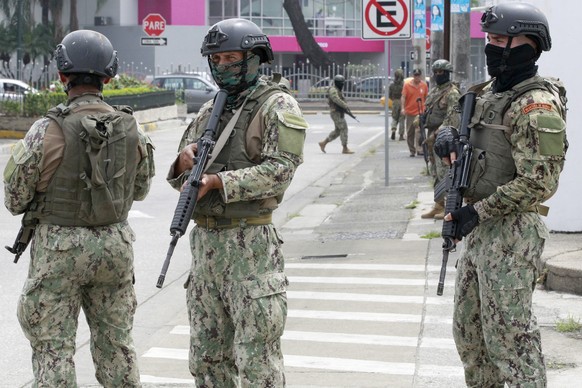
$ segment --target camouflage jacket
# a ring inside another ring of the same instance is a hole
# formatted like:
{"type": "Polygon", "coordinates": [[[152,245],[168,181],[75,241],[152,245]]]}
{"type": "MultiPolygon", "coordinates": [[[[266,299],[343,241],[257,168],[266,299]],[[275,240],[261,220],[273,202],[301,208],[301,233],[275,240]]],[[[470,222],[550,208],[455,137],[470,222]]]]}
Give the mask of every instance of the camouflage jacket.
{"type": "MultiPolygon", "coordinates": [[[[289,140],[289,134],[285,131],[295,131],[289,129],[285,118],[290,116],[295,117],[297,122],[304,122],[300,135],[304,136],[307,126],[298,103],[292,96],[283,92],[278,92],[269,97],[259,110],[252,122],[258,122],[263,131],[258,138],[248,139],[253,142],[258,142],[257,146],[259,150],[257,164],[250,167],[234,170],[221,171],[217,173],[222,182],[224,189],[220,194],[224,203],[251,201],[274,197],[282,196],[289,185],[297,168],[303,162],[303,142],[292,151],[288,146],[281,147],[282,142],[289,140]]],[[[202,106],[196,118],[185,131],[178,147],[178,154],[182,151],[184,147],[195,142],[202,136],[209,113],[213,105],[213,100],[202,106]]],[[[168,183],[176,190],[180,190],[183,183],[187,178],[185,173],[178,174],[174,172],[176,161],[170,168],[167,178],[168,183]]],[[[252,98],[252,93],[259,88],[254,88],[247,98],[252,98]]],[[[258,83],[268,82],[261,78],[258,83]]],[[[233,112],[228,112],[228,116],[232,118],[233,112]]],[[[247,150],[249,154],[253,152],[247,150]]]]}

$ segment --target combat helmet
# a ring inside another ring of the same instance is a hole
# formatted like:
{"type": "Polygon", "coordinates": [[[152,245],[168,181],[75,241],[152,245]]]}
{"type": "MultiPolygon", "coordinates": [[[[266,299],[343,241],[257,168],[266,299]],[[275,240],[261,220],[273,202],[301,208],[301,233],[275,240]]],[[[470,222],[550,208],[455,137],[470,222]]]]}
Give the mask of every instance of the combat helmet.
{"type": "Polygon", "coordinates": [[[345,83],[345,78],[343,75],[339,74],[338,74],[334,76],[334,85],[340,89],[340,91],[343,87],[345,83]]]}
{"type": "Polygon", "coordinates": [[[438,70],[441,70],[451,72],[453,71],[453,67],[451,63],[447,60],[443,59],[438,59],[433,63],[432,67],[432,71],[434,72],[438,70]]]}
{"type": "Polygon", "coordinates": [[[66,35],[60,44],[56,47],[55,54],[55,58],[58,71],[64,74],[94,74],[101,77],[110,78],[114,77],[117,73],[118,67],[118,59],[117,54],[108,38],[96,31],[90,30],[76,30],[66,35]]]}
{"type": "Polygon", "coordinates": [[[491,7],[482,15],[481,22],[481,28],[483,32],[509,36],[514,37],[514,36],[525,35],[533,39],[537,42],[538,50],[547,51],[551,50],[551,40],[547,18],[538,8],[530,4],[524,3],[510,2],[496,5],[491,7]]]}
{"type": "Polygon", "coordinates": [[[274,58],[270,42],[268,38],[257,25],[247,19],[231,18],[219,22],[213,25],[209,30],[202,43],[201,52],[202,56],[209,56],[216,53],[232,51],[251,51],[260,56],[260,63],[270,63],[274,58]]]}

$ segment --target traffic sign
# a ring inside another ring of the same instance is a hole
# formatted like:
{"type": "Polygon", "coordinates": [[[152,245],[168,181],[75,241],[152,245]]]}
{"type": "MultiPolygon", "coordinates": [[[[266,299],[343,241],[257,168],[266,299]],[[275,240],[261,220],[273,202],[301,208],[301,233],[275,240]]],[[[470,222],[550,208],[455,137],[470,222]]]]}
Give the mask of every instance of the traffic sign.
{"type": "Polygon", "coordinates": [[[141,40],[141,45],[144,46],[166,46],[167,44],[167,38],[163,37],[142,37],[141,40]]]}
{"type": "Polygon", "coordinates": [[[362,7],[363,12],[362,19],[362,39],[406,40],[411,38],[412,34],[411,10],[412,0],[363,0],[362,7]]]}
{"type": "Polygon", "coordinates": [[[160,14],[156,13],[150,13],[143,19],[142,24],[143,29],[146,34],[150,36],[160,36],[165,30],[166,25],[166,21],[160,14]]]}

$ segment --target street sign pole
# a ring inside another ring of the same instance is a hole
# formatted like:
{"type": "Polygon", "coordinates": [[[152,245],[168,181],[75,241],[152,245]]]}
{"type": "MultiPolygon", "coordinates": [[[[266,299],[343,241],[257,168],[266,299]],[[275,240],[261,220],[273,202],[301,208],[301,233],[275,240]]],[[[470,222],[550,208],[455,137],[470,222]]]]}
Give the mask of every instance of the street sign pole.
{"type": "Polygon", "coordinates": [[[389,104],[389,95],[390,79],[389,81],[390,67],[389,40],[409,40],[412,36],[412,0],[398,0],[394,1],[372,0],[362,0],[362,39],[366,39],[385,40],[386,70],[385,95],[385,186],[389,186],[389,151],[390,131],[389,104]]]}

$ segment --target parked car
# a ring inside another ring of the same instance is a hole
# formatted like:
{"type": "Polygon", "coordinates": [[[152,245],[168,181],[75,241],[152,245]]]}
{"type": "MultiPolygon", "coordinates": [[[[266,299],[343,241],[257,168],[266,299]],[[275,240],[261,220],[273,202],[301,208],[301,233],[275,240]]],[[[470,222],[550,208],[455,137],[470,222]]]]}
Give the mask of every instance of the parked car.
{"type": "Polygon", "coordinates": [[[0,79],[0,101],[5,100],[14,100],[23,99],[26,94],[33,93],[38,93],[38,91],[26,83],[22,81],[13,79],[0,79]]]}
{"type": "Polygon", "coordinates": [[[159,75],[154,77],[151,83],[154,86],[169,90],[174,90],[177,94],[177,96],[181,97],[187,106],[187,112],[193,112],[198,111],[203,104],[209,100],[213,99],[219,88],[213,81],[209,80],[207,76],[196,74],[185,73],[183,74],[173,74],[159,75]]]}
{"type": "Polygon", "coordinates": [[[288,74],[283,72],[282,76],[288,80],[291,87],[291,90],[294,96],[299,97],[307,97],[309,93],[309,89],[315,84],[321,80],[322,80],[322,77],[314,74],[306,73],[292,73],[288,74]]]}
{"type": "Polygon", "coordinates": [[[385,93],[385,76],[372,76],[363,78],[358,82],[355,85],[354,89],[359,97],[368,98],[374,98],[372,99],[381,98],[385,93]]]}

